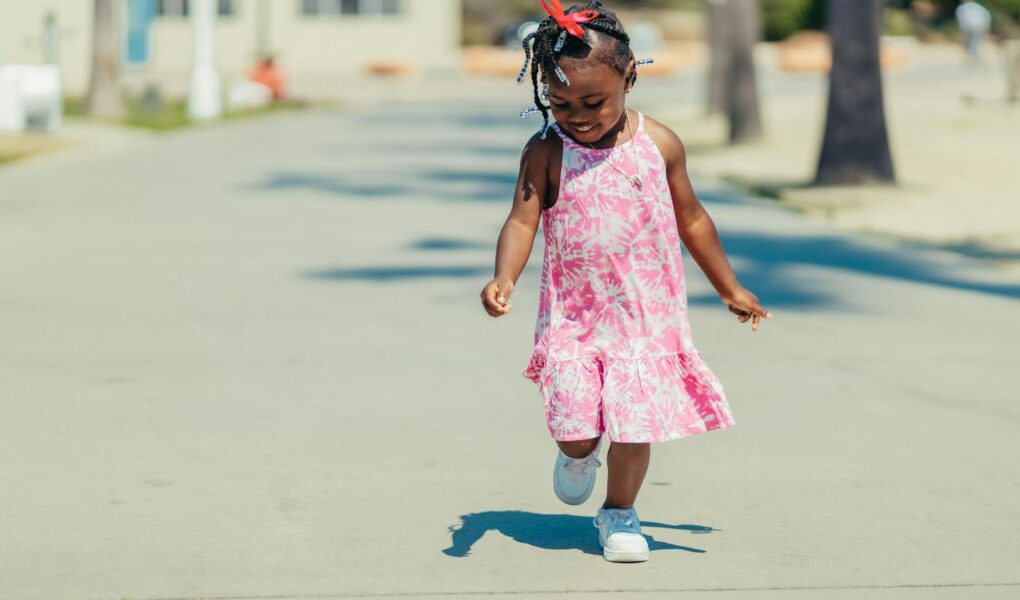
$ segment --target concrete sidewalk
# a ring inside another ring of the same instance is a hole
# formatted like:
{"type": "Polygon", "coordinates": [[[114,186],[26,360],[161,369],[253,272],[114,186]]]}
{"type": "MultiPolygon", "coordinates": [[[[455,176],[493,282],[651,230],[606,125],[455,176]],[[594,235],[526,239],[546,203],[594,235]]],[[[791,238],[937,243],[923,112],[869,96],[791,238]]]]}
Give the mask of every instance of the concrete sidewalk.
{"type": "Polygon", "coordinates": [[[515,106],[450,105],[346,114],[314,113],[178,134],[47,172],[40,160],[0,170],[0,332],[0,456],[1,597],[15,599],[318,598],[508,594],[533,596],[735,598],[1014,598],[1019,592],[1020,519],[1015,364],[1020,284],[968,257],[833,231],[767,201],[739,197],[709,181],[696,182],[740,278],[776,316],[755,333],[733,320],[691,260],[687,264],[694,340],[726,387],[737,427],[658,446],[638,508],[654,551],[645,565],[612,565],[601,560],[591,522],[600,494],[580,508],[557,504],[549,482],[554,454],[535,387],[520,375],[530,353],[542,247],[537,245],[508,317],[492,321],[478,305],[477,293],[491,275],[494,244],[508,207],[521,146],[536,125],[515,119],[515,106]]]}

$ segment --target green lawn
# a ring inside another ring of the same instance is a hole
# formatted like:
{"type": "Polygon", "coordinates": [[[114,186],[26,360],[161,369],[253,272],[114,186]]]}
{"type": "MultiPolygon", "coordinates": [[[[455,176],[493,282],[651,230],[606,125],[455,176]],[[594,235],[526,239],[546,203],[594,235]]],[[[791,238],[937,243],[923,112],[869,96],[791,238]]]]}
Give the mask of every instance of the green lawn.
{"type": "MultiPolygon", "coordinates": [[[[145,107],[141,100],[133,97],[125,99],[126,114],[122,122],[124,125],[156,131],[165,131],[197,124],[190,119],[187,113],[187,101],[184,97],[164,101],[157,108],[145,107]]],[[[268,114],[281,111],[306,109],[311,105],[307,102],[296,100],[285,100],[262,108],[228,112],[224,113],[222,120],[231,120],[268,114]]],[[[70,117],[84,117],[84,101],[80,98],[66,98],[64,105],[64,114],[70,117]]]]}
{"type": "Polygon", "coordinates": [[[36,132],[27,132],[16,134],[0,134],[0,165],[38,154],[57,149],[67,145],[67,142],[48,134],[36,132]]]}

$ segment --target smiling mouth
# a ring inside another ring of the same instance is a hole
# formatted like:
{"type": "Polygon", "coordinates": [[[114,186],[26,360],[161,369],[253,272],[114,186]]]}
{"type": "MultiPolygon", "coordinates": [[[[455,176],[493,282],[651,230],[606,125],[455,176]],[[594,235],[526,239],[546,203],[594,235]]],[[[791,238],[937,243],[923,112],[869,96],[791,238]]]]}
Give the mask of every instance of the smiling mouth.
{"type": "Polygon", "coordinates": [[[593,125],[581,126],[576,126],[574,127],[575,131],[582,132],[580,133],[585,133],[594,129],[596,125],[592,124],[593,125]]]}

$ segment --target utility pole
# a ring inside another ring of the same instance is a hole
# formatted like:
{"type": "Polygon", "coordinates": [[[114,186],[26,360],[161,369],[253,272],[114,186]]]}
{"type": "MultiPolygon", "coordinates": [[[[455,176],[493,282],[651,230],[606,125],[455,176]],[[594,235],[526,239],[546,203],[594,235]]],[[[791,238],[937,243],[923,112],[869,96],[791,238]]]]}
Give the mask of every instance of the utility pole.
{"type": "Polygon", "coordinates": [[[92,66],[89,89],[85,104],[85,113],[91,116],[116,119],[123,115],[124,109],[119,82],[120,65],[118,37],[115,22],[115,6],[113,0],[93,0],[93,29],[92,66]]]}
{"type": "Polygon", "coordinates": [[[215,0],[191,0],[191,16],[194,40],[194,60],[188,104],[188,112],[191,117],[198,120],[208,120],[217,118],[222,113],[222,103],[219,77],[214,66],[214,40],[217,6],[215,0]]]}

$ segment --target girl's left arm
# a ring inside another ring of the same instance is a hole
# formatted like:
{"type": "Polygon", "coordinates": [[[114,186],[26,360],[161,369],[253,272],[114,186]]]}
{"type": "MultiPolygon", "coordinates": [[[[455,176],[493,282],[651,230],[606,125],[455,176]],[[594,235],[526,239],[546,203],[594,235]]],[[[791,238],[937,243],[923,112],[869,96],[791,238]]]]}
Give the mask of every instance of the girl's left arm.
{"type": "Polygon", "coordinates": [[[686,153],[680,138],[667,127],[646,118],[649,133],[657,144],[666,162],[667,173],[679,234],[683,243],[718,293],[722,302],[726,304],[742,324],[752,319],[752,330],[757,331],[762,318],[770,319],[772,315],[762,307],[754,294],[739,284],[722,246],[714,223],[698,199],[691,185],[686,166],[686,153]]]}

